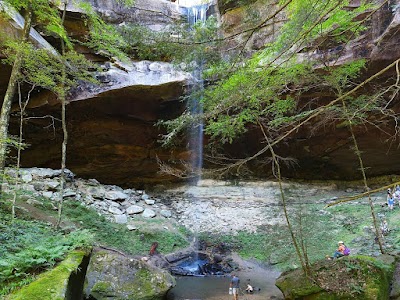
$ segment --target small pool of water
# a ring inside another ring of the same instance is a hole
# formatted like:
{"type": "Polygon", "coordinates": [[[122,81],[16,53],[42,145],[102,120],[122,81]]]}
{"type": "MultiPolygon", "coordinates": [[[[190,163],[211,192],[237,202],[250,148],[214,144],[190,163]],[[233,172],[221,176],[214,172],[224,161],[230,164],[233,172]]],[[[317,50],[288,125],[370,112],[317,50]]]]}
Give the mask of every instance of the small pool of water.
{"type": "MultiPolygon", "coordinates": [[[[204,277],[176,277],[177,285],[167,294],[167,300],[227,300],[233,298],[228,293],[231,276],[225,276],[219,277],[213,276],[208,276],[204,277]]],[[[270,299],[271,296],[275,296],[275,299],[284,299],[280,291],[275,285],[275,281],[280,273],[274,270],[256,269],[236,272],[240,279],[240,284],[241,290],[239,299],[244,300],[265,300],[270,299]],[[261,290],[251,294],[245,293],[246,285],[249,279],[252,286],[261,290]]]]}

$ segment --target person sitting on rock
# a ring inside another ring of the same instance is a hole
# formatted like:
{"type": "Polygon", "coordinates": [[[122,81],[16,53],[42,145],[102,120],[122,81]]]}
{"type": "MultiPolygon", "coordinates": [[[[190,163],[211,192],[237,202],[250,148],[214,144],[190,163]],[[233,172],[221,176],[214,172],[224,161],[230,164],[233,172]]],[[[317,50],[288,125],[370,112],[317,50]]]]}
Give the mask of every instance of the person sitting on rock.
{"type": "Polygon", "coordinates": [[[332,257],[327,256],[327,257],[329,260],[338,258],[344,256],[345,246],[343,241],[339,241],[338,244],[338,248],[335,252],[332,257]]]}

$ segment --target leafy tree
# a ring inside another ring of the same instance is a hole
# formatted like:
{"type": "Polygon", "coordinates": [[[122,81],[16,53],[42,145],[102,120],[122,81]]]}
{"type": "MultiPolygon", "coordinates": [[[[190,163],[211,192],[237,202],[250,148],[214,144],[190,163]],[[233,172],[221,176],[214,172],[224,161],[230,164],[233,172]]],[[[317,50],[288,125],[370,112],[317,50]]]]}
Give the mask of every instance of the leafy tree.
{"type": "MultiPolygon", "coordinates": [[[[398,60],[362,82],[359,81],[365,62],[359,61],[341,66],[339,59],[344,54],[346,45],[361,33],[368,29],[367,24],[373,15],[389,1],[385,1],[378,6],[363,2],[358,9],[348,10],[349,1],[288,0],[280,2],[278,6],[266,16],[260,16],[259,24],[241,32],[246,35],[245,44],[251,37],[284,10],[288,20],[279,30],[273,42],[264,45],[263,49],[255,53],[250,57],[221,62],[208,68],[205,77],[214,82],[205,91],[201,100],[204,106],[204,113],[201,118],[205,121],[205,131],[213,148],[216,165],[226,164],[212,171],[220,175],[243,170],[245,165],[253,160],[267,160],[270,153],[274,175],[281,181],[280,164],[288,160],[276,154],[276,147],[289,136],[305,124],[314,119],[316,130],[325,124],[337,124],[339,119],[349,127],[367,189],[365,170],[352,128],[357,125],[374,122],[372,116],[378,113],[390,118],[395,117],[393,112],[385,104],[385,100],[394,96],[398,90],[394,85],[390,88],[377,88],[373,94],[365,94],[362,87],[398,64],[398,60]],[[218,152],[220,145],[231,143],[251,130],[260,129],[263,137],[258,151],[243,158],[234,160],[222,156],[218,152]],[[322,92],[331,92],[333,99],[320,99],[316,97],[312,102],[304,104],[304,93],[322,94],[322,92]]],[[[165,143],[173,140],[200,117],[192,114],[188,109],[180,118],[164,122],[169,133],[163,137],[165,143]]],[[[292,241],[304,270],[307,274],[308,268],[307,254],[291,228],[290,219],[286,212],[285,198],[282,190],[281,196],[287,223],[292,236],[292,241]]],[[[377,228],[372,202],[370,201],[375,228],[377,228]]]]}
{"type": "MultiPolygon", "coordinates": [[[[61,15],[58,8],[59,2],[55,3],[47,1],[36,1],[34,5],[29,0],[24,1],[11,1],[7,4],[13,5],[17,9],[24,9],[32,14],[31,20],[36,22],[47,33],[60,39],[61,54],[56,54],[45,49],[36,49],[28,40],[28,35],[23,42],[7,39],[3,42],[7,56],[6,63],[14,64],[13,71],[16,75],[10,79],[10,93],[13,89],[13,85],[23,82],[34,87],[40,87],[45,88],[55,93],[61,103],[62,110],[61,114],[63,135],[61,166],[62,173],[61,180],[61,188],[59,204],[59,218],[57,227],[61,221],[62,198],[65,181],[67,138],[66,109],[68,91],[81,80],[95,82],[89,70],[96,67],[81,55],[75,52],[73,48],[75,41],[68,37],[63,24],[65,18],[67,1],[63,1],[64,9],[61,15]]],[[[117,41],[122,41],[122,39],[113,28],[105,24],[101,19],[90,7],[86,2],[81,5],[87,13],[84,17],[90,29],[87,41],[79,41],[97,51],[101,50],[121,58],[126,58],[119,45],[114,43],[117,41]]],[[[7,108],[1,113],[4,118],[3,135],[7,136],[8,121],[13,95],[12,93],[2,105],[7,108]]],[[[118,1],[124,4],[132,4],[131,0],[118,1]]],[[[2,160],[4,169],[5,153],[2,160]]],[[[3,151],[7,145],[3,142],[3,151]]],[[[30,26],[27,20],[25,27],[30,26]]]]}

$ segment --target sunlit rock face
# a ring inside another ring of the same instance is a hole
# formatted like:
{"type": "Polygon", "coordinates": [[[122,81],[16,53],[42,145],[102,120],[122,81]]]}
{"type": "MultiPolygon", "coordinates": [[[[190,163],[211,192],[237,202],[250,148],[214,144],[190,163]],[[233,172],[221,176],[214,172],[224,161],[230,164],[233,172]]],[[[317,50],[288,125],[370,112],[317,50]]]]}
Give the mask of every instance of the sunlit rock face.
{"type": "Polygon", "coordinates": [[[225,37],[229,38],[229,42],[226,48],[234,48],[240,45],[239,49],[243,48],[250,54],[257,50],[261,49],[265,44],[274,40],[276,34],[286,18],[283,12],[277,13],[275,17],[269,22],[253,33],[249,40],[247,35],[237,34],[251,27],[255,27],[259,24],[255,20],[259,19],[256,16],[266,15],[277,8],[278,6],[276,1],[266,0],[257,0],[229,1],[225,0],[223,1],[218,1],[219,10],[221,14],[222,29],[225,37]]]}
{"type": "MultiPolygon", "coordinates": [[[[91,4],[94,9],[109,23],[117,24],[126,23],[133,23],[143,25],[155,30],[162,28],[174,21],[181,18],[178,5],[170,1],[158,0],[135,0],[133,7],[127,7],[117,1],[101,0],[88,0],[90,1],[85,1],[91,4]]],[[[81,9],[79,7],[79,2],[84,2],[79,0],[78,3],[70,1],[68,7],[68,11],[72,13],[81,13],[81,9]]]]}

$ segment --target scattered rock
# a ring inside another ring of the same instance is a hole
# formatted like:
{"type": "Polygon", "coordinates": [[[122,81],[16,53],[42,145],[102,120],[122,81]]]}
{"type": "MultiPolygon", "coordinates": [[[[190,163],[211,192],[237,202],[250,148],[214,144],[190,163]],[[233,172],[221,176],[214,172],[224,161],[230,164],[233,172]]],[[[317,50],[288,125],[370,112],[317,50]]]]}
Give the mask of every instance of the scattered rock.
{"type": "Polygon", "coordinates": [[[65,198],[70,197],[74,197],[78,194],[74,191],[70,190],[65,190],[63,194],[64,199],[65,198]]]}
{"type": "Polygon", "coordinates": [[[133,205],[129,206],[126,210],[127,214],[131,215],[132,214],[138,214],[143,212],[144,210],[144,208],[140,206],[136,205],[133,205]]]}
{"type": "Polygon", "coordinates": [[[147,205],[154,205],[155,204],[155,200],[151,199],[146,199],[144,200],[147,205]]]}
{"type": "Polygon", "coordinates": [[[116,223],[121,224],[126,224],[128,221],[127,216],[125,214],[121,214],[119,215],[114,215],[115,221],[116,223]]]}
{"type": "Polygon", "coordinates": [[[31,174],[29,173],[23,173],[21,176],[21,180],[26,183],[30,183],[33,179],[31,174]]]}
{"type": "Polygon", "coordinates": [[[127,229],[131,231],[139,229],[138,228],[138,227],[134,225],[130,224],[128,224],[127,227],[127,229]]]}
{"type": "Polygon", "coordinates": [[[45,185],[48,190],[56,191],[60,184],[60,182],[58,181],[47,181],[46,180],[45,185]]]}
{"type": "Polygon", "coordinates": [[[156,214],[153,210],[149,209],[145,209],[142,214],[143,217],[146,218],[152,218],[156,216],[156,214]]]}
{"type": "Polygon", "coordinates": [[[163,209],[160,211],[160,215],[166,218],[171,218],[172,216],[172,212],[169,210],[163,209]]]}
{"type": "Polygon", "coordinates": [[[99,185],[100,183],[98,180],[94,179],[89,179],[88,182],[88,184],[93,185],[99,185]]]}
{"type": "Polygon", "coordinates": [[[116,207],[112,205],[111,205],[108,210],[109,212],[115,215],[121,215],[123,212],[119,209],[116,207]]]}
{"type": "Polygon", "coordinates": [[[42,191],[46,189],[46,187],[44,183],[42,182],[35,182],[33,185],[36,191],[42,191]]]}
{"type": "Polygon", "coordinates": [[[128,198],[128,195],[120,191],[107,191],[104,196],[105,198],[113,201],[120,200],[124,200],[128,198]]]}
{"type": "Polygon", "coordinates": [[[90,187],[87,191],[93,198],[98,199],[103,199],[105,194],[105,189],[102,187],[96,186],[94,187],[90,187]]]}
{"type": "Polygon", "coordinates": [[[54,197],[53,196],[53,192],[51,191],[44,191],[46,192],[42,192],[43,197],[50,198],[54,197]]]}

